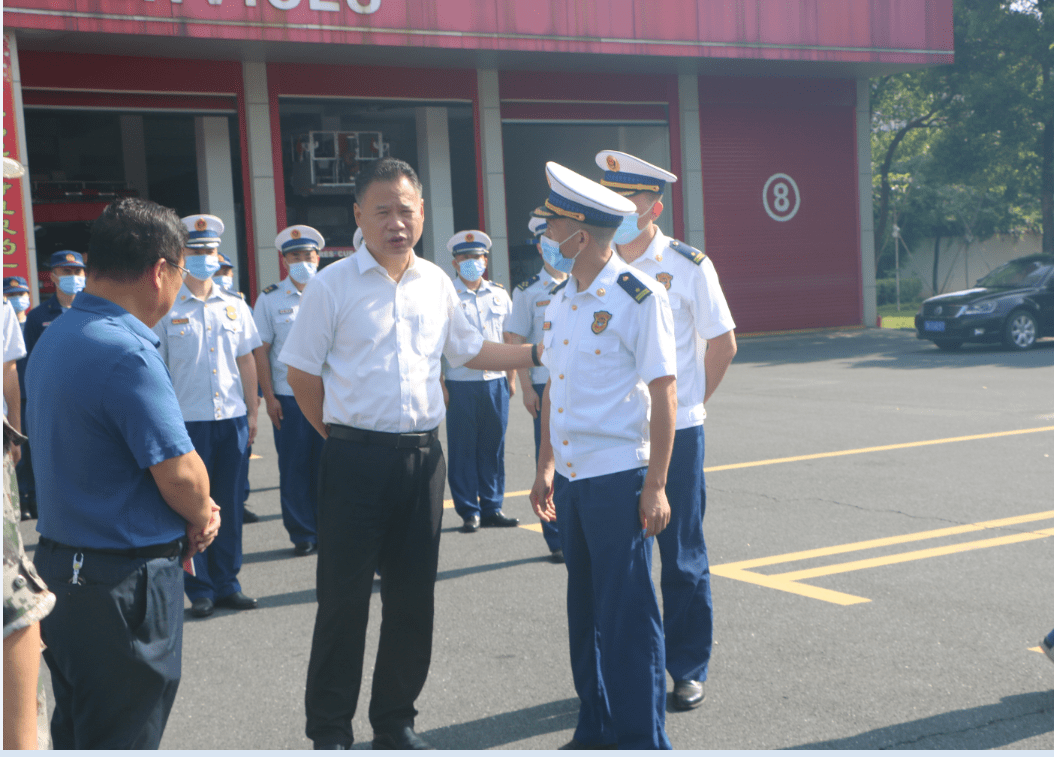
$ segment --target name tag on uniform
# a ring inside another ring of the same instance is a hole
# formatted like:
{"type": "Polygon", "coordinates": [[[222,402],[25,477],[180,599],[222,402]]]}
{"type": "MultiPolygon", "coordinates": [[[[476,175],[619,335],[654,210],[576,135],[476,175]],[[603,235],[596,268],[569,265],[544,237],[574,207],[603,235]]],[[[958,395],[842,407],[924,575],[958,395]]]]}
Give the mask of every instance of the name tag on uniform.
{"type": "Polygon", "coordinates": [[[544,321],[542,326],[543,330],[550,330],[551,326],[551,322],[547,321],[544,321]]]}
{"type": "Polygon", "coordinates": [[[173,325],[177,325],[188,324],[190,319],[187,317],[185,318],[173,318],[171,322],[173,325]]]}
{"type": "Polygon", "coordinates": [[[280,314],[290,314],[294,311],[291,307],[286,309],[281,309],[277,312],[280,314]]]}
{"type": "Polygon", "coordinates": [[[552,301],[548,300],[542,300],[544,301],[540,301],[536,302],[536,307],[540,307],[547,306],[552,301]]]}

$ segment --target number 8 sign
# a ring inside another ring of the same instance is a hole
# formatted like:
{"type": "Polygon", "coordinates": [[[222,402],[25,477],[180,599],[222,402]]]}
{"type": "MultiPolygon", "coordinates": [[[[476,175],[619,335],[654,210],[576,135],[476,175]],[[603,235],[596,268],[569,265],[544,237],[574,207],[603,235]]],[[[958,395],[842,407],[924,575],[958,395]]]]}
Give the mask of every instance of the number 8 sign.
{"type": "Polygon", "coordinates": [[[769,177],[765,183],[763,190],[763,204],[766,212],[774,221],[783,222],[791,220],[796,214],[800,206],[801,196],[795,181],[788,175],[784,173],[776,173],[769,177]]]}

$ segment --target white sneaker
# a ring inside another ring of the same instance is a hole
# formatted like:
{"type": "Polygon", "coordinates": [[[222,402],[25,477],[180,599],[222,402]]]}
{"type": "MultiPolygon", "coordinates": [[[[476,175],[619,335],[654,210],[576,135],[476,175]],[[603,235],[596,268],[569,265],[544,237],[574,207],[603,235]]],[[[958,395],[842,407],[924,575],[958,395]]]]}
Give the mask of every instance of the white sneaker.
{"type": "Polygon", "coordinates": [[[1046,638],[1045,638],[1040,641],[1039,646],[1050,660],[1054,663],[1054,648],[1047,643],[1046,638]]]}

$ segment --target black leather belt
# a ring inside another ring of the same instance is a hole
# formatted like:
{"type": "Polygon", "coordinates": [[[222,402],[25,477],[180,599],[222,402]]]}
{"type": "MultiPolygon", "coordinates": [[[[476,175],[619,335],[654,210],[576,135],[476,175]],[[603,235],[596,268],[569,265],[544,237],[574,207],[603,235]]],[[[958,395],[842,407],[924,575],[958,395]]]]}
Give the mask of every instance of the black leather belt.
{"type": "Polygon", "coordinates": [[[169,543],[137,548],[123,549],[76,547],[60,543],[45,537],[40,537],[39,542],[42,545],[71,550],[77,552],[93,553],[120,556],[130,558],[140,558],[151,559],[165,557],[174,557],[179,556],[183,553],[186,540],[182,538],[169,543]]]}
{"type": "Polygon", "coordinates": [[[390,433],[365,430],[337,424],[328,424],[328,435],[334,438],[357,443],[398,449],[421,448],[428,447],[438,439],[438,428],[425,432],[401,433],[390,433]]]}

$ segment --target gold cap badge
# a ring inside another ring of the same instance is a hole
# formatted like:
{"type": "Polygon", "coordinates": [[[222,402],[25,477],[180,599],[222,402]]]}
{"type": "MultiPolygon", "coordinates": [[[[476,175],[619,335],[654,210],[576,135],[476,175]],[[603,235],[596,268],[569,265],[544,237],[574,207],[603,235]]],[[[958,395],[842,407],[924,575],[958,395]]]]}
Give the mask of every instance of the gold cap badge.
{"type": "Polygon", "coordinates": [[[610,155],[606,157],[606,162],[609,169],[610,170],[615,172],[619,171],[619,163],[617,159],[610,155]]]}

